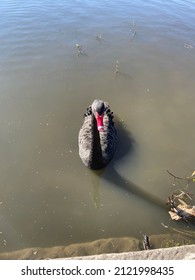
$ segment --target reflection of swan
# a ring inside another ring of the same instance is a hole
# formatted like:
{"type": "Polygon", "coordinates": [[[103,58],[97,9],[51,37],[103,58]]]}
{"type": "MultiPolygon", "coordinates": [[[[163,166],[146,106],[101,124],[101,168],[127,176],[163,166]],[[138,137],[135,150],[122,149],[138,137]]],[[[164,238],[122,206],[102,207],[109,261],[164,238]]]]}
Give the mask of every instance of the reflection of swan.
{"type": "Polygon", "coordinates": [[[100,197],[100,187],[101,189],[100,185],[101,173],[104,171],[102,170],[97,170],[93,172],[90,172],[90,169],[89,171],[91,179],[92,191],[90,191],[91,196],[94,204],[95,208],[99,209],[101,204],[100,197]]]}
{"type": "Polygon", "coordinates": [[[84,116],[84,122],[79,132],[78,142],[79,144],[79,154],[81,159],[86,166],[92,169],[100,169],[106,166],[110,162],[114,155],[116,149],[117,137],[117,133],[114,124],[113,119],[113,115],[110,109],[109,104],[101,100],[94,100],[91,106],[88,107],[86,112],[84,116]]]}

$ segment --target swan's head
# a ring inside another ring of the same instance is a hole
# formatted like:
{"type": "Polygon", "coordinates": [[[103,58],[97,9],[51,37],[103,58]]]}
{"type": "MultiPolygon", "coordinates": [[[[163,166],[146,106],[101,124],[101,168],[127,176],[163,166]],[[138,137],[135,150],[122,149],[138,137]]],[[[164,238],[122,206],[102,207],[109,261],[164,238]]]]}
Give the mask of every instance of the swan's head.
{"type": "Polygon", "coordinates": [[[104,132],[104,127],[103,120],[105,108],[104,102],[101,100],[94,100],[92,104],[92,111],[96,119],[97,123],[97,127],[98,131],[102,132],[103,130],[104,132]]]}

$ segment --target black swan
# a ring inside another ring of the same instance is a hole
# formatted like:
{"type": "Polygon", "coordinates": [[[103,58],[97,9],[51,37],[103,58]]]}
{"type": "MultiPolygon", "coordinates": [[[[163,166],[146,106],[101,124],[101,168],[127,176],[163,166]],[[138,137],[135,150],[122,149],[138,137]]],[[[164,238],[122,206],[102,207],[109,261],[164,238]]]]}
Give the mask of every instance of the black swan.
{"type": "Polygon", "coordinates": [[[94,100],[92,104],[88,107],[86,112],[84,115],[84,121],[82,126],[79,132],[78,140],[79,148],[79,153],[80,157],[84,164],[86,166],[92,169],[100,169],[106,166],[110,162],[114,155],[116,149],[117,139],[117,133],[116,129],[114,125],[113,116],[113,112],[111,112],[110,107],[108,103],[101,100],[94,100]]]}

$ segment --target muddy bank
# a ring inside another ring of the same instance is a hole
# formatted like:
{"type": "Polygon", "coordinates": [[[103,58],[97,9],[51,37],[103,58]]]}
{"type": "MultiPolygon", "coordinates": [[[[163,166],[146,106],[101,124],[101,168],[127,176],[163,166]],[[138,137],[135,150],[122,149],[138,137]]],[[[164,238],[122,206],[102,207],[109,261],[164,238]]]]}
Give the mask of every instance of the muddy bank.
{"type": "MultiPolygon", "coordinates": [[[[142,251],[142,253],[146,253],[143,248],[143,240],[139,240],[135,238],[129,237],[124,237],[120,238],[114,238],[102,239],[91,242],[85,243],[73,244],[66,246],[57,246],[49,248],[43,248],[39,247],[31,248],[27,248],[16,251],[10,252],[5,252],[0,254],[0,260],[23,260],[44,259],[51,258],[49,259],[60,258],[67,258],[89,256],[97,256],[103,254],[112,254],[130,252],[142,251]]],[[[193,238],[180,235],[181,234],[164,234],[162,235],[156,235],[150,236],[151,249],[167,248],[172,247],[176,247],[186,245],[195,244],[195,240],[193,238]]],[[[154,250],[146,250],[149,251],[156,251],[154,250]]]]}

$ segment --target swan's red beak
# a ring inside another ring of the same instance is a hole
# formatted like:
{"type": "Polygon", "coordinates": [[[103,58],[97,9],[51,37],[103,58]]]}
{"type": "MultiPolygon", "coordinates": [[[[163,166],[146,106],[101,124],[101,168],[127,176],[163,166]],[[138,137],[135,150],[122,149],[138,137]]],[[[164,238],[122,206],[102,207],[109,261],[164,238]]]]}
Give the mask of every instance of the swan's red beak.
{"type": "Polygon", "coordinates": [[[103,132],[104,130],[103,120],[104,114],[100,115],[97,113],[96,114],[96,118],[98,131],[103,132]]]}

